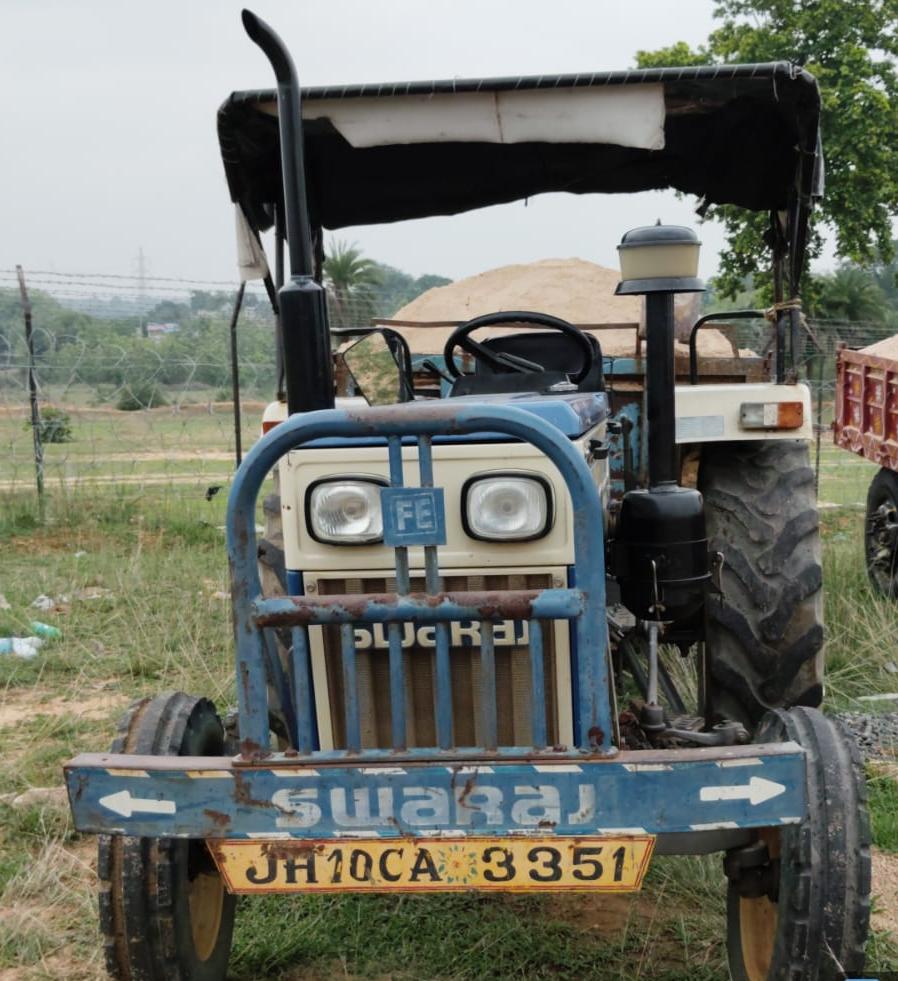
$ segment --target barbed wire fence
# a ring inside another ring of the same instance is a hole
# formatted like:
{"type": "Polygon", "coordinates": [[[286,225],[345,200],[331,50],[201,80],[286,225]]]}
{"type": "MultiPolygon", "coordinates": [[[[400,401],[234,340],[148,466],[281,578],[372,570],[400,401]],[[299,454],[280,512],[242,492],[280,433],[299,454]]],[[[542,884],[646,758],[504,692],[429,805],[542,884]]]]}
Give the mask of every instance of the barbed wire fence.
{"type": "MultiPolygon", "coordinates": [[[[236,338],[241,399],[238,431],[235,427],[229,326],[238,285],[234,282],[172,277],[145,277],[138,288],[132,276],[45,271],[27,272],[26,278],[32,309],[31,347],[26,343],[22,302],[15,270],[0,269],[0,495],[33,495],[36,481],[34,430],[29,401],[29,376],[34,377],[44,485],[48,492],[97,494],[108,490],[160,495],[202,495],[225,483],[234,470],[237,432],[243,432],[243,445],[251,445],[259,434],[264,406],[274,398],[278,383],[273,314],[262,285],[247,284],[236,338]]],[[[840,344],[861,347],[893,334],[893,328],[881,323],[816,319],[809,322],[800,354],[801,376],[811,387],[823,443],[827,443],[835,389],[835,354],[840,344]]],[[[372,286],[343,299],[337,326],[366,326],[373,315],[390,316],[395,298],[372,286]]],[[[738,347],[763,350],[770,325],[751,323],[732,328],[738,347]]]]}
{"type": "MultiPolygon", "coordinates": [[[[264,407],[275,398],[278,386],[274,314],[262,284],[246,283],[236,335],[240,412],[235,420],[230,327],[239,285],[235,282],[183,277],[143,277],[138,284],[133,276],[34,270],[25,272],[26,293],[21,292],[16,269],[0,269],[0,496],[29,496],[45,486],[47,493],[94,494],[110,491],[159,496],[204,495],[225,482],[234,471],[241,438],[245,447],[258,439],[264,407]],[[29,403],[29,385],[33,381],[39,417],[35,426],[29,403]],[[25,306],[31,304],[30,338],[24,328],[25,306]]],[[[343,299],[337,315],[342,324],[367,324],[374,312],[393,312],[394,297],[371,286],[343,299]]]]}

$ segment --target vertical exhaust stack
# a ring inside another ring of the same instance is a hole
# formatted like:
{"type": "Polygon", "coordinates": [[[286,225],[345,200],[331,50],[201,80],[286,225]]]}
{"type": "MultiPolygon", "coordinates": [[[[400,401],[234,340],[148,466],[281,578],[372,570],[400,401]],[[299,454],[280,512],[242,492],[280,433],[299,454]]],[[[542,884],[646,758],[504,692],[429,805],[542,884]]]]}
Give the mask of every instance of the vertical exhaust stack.
{"type": "Polygon", "coordinates": [[[264,52],[274,71],[277,82],[278,112],[285,218],[291,278],[279,289],[278,297],[283,337],[285,378],[289,413],[304,412],[334,407],[333,368],[324,288],[314,280],[312,242],[305,179],[300,87],[294,63],[283,41],[271,27],[247,9],[242,11],[242,21],[247,34],[264,52]]]}
{"type": "Polygon", "coordinates": [[[702,495],[696,490],[679,486],[675,424],[674,293],[703,291],[703,283],[696,277],[700,242],[693,231],[684,227],[658,225],[636,229],[624,235],[619,248],[622,276],[617,294],[645,295],[647,348],[646,387],[649,488],[627,492],[623,499],[613,546],[613,566],[624,605],[639,619],[656,622],[685,620],[700,611],[711,576],[702,495]]]}

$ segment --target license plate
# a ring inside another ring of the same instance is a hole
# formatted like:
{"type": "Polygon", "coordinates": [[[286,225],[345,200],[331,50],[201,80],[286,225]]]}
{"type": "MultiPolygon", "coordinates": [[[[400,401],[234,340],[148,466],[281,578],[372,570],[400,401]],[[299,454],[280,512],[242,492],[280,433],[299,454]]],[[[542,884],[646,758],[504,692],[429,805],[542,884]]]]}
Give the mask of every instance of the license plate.
{"type": "Polygon", "coordinates": [[[621,837],[489,837],[356,840],[214,840],[207,842],[231,893],[342,892],[564,891],[638,891],[651,858],[655,838],[650,835],[621,837]]]}

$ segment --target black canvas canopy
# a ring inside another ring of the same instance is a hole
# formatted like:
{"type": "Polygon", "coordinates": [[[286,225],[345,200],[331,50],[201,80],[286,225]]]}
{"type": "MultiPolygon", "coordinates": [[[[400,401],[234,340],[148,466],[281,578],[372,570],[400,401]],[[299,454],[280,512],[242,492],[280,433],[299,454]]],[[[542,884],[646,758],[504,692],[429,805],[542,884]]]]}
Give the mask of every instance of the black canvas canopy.
{"type": "MultiPolygon", "coordinates": [[[[307,196],[312,226],[328,229],[457,213],[548,192],[615,193],[670,188],[698,196],[702,205],[734,204],[758,211],[785,212],[779,224],[793,265],[803,255],[807,209],[822,190],[822,162],[819,149],[819,94],[814,77],[788,62],[760,64],[667,68],[559,76],[438,81],[302,89],[307,196]],[[609,128],[601,123],[607,115],[618,121],[609,128]]],[[[232,93],[218,112],[218,132],[230,195],[257,231],[269,228],[282,193],[276,93],[273,89],[232,93]]]]}

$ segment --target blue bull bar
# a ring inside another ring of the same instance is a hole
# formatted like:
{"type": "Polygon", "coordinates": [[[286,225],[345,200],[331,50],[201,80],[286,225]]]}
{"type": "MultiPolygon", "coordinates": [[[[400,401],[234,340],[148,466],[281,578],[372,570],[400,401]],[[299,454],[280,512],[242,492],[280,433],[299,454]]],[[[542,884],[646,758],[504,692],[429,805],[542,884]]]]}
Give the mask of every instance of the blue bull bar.
{"type": "Polygon", "coordinates": [[[241,752],[247,759],[266,755],[269,749],[266,663],[271,664],[264,628],[292,628],[291,698],[287,699],[287,724],[298,753],[315,756],[308,631],[311,625],[340,624],[347,753],[362,751],[356,674],[355,625],[385,623],[388,631],[392,753],[429,756],[458,753],[453,746],[450,664],[450,622],[464,620],[481,622],[480,672],[483,746],[464,749],[467,755],[520,753],[547,748],[542,622],[564,618],[574,622],[576,661],[575,747],[568,752],[613,753],[605,609],[603,518],[601,502],[583,456],[551,424],[519,409],[456,405],[447,404],[395,406],[351,412],[335,410],[294,417],[275,429],[249,453],[236,477],[229,500],[227,525],[236,636],[241,752]],[[387,437],[391,483],[382,493],[385,544],[394,546],[397,594],[262,599],[255,547],[255,504],[264,476],[285,452],[322,437],[387,437]],[[532,443],[552,460],[567,485],[572,503],[576,588],[455,593],[441,593],[438,547],[444,540],[442,490],[433,486],[432,437],[494,431],[532,443]],[[498,747],[493,626],[504,620],[529,620],[533,747],[498,747]],[[407,622],[435,625],[435,675],[434,682],[436,747],[407,750],[402,625],[407,622]],[[408,550],[410,545],[424,545],[425,593],[411,594],[408,550]],[[403,486],[402,446],[413,437],[418,449],[419,488],[403,486]]]}
{"type": "Polygon", "coordinates": [[[228,504],[227,529],[235,632],[240,755],[233,759],[83,754],[65,766],[75,825],[81,831],[142,836],[228,838],[275,836],[299,838],[441,834],[581,834],[714,832],[799,822],[806,812],[804,752],[794,743],[642,752],[620,751],[614,744],[613,696],[607,638],[602,504],[588,467],[579,450],[546,421],[520,409],[445,402],[355,410],[330,410],[294,416],[268,433],[248,454],[234,480],[228,504]],[[570,494],[575,552],[574,588],[442,593],[437,553],[445,535],[440,488],[433,487],[432,438],[495,432],[533,444],[554,463],[570,494]],[[288,452],[319,439],[387,439],[391,482],[382,492],[385,544],[395,549],[396,594],[263,598],[257,563],[255,523],[256,500],[268,471],[288,452]],[[528,620],[532,703],[532,746],[499,746],[497,736],[494,624],[506,620],[528,620]],[[356,670],[355,626],[387,624],[392,748],[363,749],[356,670]],[[346,747],[338,750],[317,750],[308,628],[334,624],[340,627],[346,747]],[[402,629],[406,622],[433,624],[435,639],[434,699],[436,747],[407,746],[402,629]],[[480,621],[481,747],[454,747],[451,694],[450,623],[461,620],[480,621]],[[574,746],[547,746],[542,623],[556,620],[571,622],[574,746]],[[270,747],[269,686],[276,689],[292,746],[281,754],[270,747]],[[411,593],[408,548],[424,546],[425,592],[411,593]],[[418,445],[419,486],[406,487],[403,478],[403,446],[418,445]],[[272,631],[288,627],[293,643],[286,668],[278,655],[272,631]]]}

